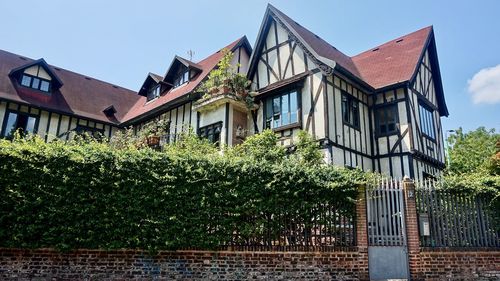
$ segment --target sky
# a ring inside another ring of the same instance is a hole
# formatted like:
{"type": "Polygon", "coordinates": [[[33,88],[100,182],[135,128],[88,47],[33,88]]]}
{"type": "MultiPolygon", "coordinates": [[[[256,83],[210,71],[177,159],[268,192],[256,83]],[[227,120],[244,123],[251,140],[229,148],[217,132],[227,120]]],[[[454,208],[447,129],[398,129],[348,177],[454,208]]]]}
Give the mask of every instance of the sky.
{"type": "Polygon", "coordinates": [[[268,2],[346,54],[351,56],[400,36],[430,25],[434,26],[439,60],[446,100],[450,116],[442,119],[444,131],[462,127],[466,130],[472,130],[480,126],[500,130],[500,1],[493,0],[487,1],[434,1],[428,0],[410,1],[390,0],[366,1],[346,0],[324,1],[315,0],[301,1],[286,0],[266,1],[259,0],[245,1],[232,0],[182,1],[74,0],[18,1],[0,0],[0,49],[35,59],[44,58],[48,63],[137,91],[149,72],[164,74],[176,54],[186,58],[189,50],[194,51],[193,61],[200,60],[240,37],[246,35],[253,47],[268,2]]]}

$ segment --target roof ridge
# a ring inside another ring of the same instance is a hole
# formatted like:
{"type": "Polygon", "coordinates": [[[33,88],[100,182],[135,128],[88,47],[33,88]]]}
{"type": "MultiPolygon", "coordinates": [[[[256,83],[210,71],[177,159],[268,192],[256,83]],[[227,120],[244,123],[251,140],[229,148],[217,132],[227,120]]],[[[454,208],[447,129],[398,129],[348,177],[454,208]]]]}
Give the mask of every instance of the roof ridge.
{"type": "MultiPolygon", "coordinates": [[[[90,78],[91,80],[110,85],[110,86],[114,86],[119,87],[125,90],[127,90],[135,94],[136,92],[132,90],[122,86],[108,82],[105,81],[85,74],[74,72],[76,71],[69,70],[63,67],[62,67],[47,63],[48,66],[52,68],[56,71],[64,71],[81,77],[85,79],[86,78],[90,78]]],[[[38,59],[34,59],[26,56],[21,55],[1,49],[0,50],[0,51],[11,54],[11,55],[30,60],[32,60],[26,63],[26,64],[42,60],[47,61],[42,57],[38,59]]]]}
{"type": "Polygon", "coordinates": [[[216,51],[211,53],[211,54],[199,61],[194,64],[199,64],[204,61],[210,58],[215,55],[221,51],[225,49],[229,49],[227,48],[233,45],[235,45],[245,38],[247,37],[244,35],[238,38],[238,39],[233,41],[227,45],[221,48],[216,51]]]}

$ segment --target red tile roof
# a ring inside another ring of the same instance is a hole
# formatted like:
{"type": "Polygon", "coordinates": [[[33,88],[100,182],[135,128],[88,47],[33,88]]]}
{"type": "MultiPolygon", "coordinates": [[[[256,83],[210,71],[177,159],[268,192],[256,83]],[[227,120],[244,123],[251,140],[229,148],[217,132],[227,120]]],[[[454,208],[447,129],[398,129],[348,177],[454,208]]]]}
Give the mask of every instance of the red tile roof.
{"type": "Polygon", "coordinates": [[[432,31],[432,27],[430,26],[388,42],[352,57],[347,56],[312,32],[305,28],[271,5],[268,7],[272,11],[292,29],[317,55],[332,60],[355,76],[368,84],[375,89],[381,88],[402,82],[409,81],[412,77],[417,67],[421,55],[432,31]],[[404,41],[395,42],[402,38],[404,41]]]}
{"type": "Polygon", "coordinates": [[[124,121],[128,122],[134,119],[142,117],[151,111],[159,108],[179,98],[190,94],[205,78],[209,73],[218,63],[222,59],[223,55],[222,49],[227,49],[231,50],[241,43],[241,42],[247,38],[242,37],[206,58],[194,64],[202,70],[194,79],[181,86],[174,88],[163,94],[158,98],[150,102],[146,102],[146,97],[140,97],[125,116],[124,121]]]}
{"type": "Polygon", "coordinates": [[[27,104],[59,112],[71,114],[109,123],[119,124],[123,119],[128,110],[138,99],[137,94],[133,91],[120,87],[92,78],[50,65],[51,71],[62,81],[63,85],[60,89],[50,94],[50,95],[27,88],[18,85],[17,81],[12,81],[9,74],[12,70],[32,63],[34,60],[17,55],[6,51],[0,50],[0,98],[27,104]],[[112,105],[117,111],[114,117],[107,117],[102,111],[112,105]]]}
{"type": "MultiPolygon", "coordinates": [[[[156,110],[181,97],[189,94],[197,87],[220,60],[223,54],[219,51],[199,62],[195,63],[182,59],[186,63],[202,70],[194,79],[179,87],[172,89],[156,100],[146,103],[146,97],[140,96],[136,92],[92,78],[50,65],[50,70],[62,81],[63,86],[49,95],[27,88],[18,85],[17,81],[13,81],[8,75],[12,70],[34,62],[34,60],[0,50],[0,99],[23,103],[53,111],[75,115],[104,122],[112,123],[117,125],[145,115],[152,110],[156,110]],[[113,105],[117,112],[113,117],[107,117],[103,111],[113,105]]],[[[248,44],[245,36],[224,47],[231,50],[242,43],[248,44]]],[[[149,73],[151,77],[158,82],[164,79],[160,75],[149,73]]]]}
{"type": "Polygon", "coordinates": [[[388,42],[352,57],[352,60],[360,74],[362,79],[376,89],[382,88],[394,84],[401,82],[409,81],[415,72],[429,36],[432,31],[432,25],[388,42]]]}

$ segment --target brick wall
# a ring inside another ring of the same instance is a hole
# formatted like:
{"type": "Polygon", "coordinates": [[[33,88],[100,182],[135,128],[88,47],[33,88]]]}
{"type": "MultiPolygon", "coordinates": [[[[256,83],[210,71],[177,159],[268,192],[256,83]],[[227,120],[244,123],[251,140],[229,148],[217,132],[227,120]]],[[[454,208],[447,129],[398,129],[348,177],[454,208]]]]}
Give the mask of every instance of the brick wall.
{"type": "MultiPolygon", "coordinates": [[[[165,251],[153,256],[144,251],[134,250],[107,251],[95,250],[80,250],[64,253],[49,249],[26,250],[20,249],[0,249],[0,280],[127,280],[131,279],[162,280],[178,279],[199,280],[214,279],[237,280],[251,279],[316,280],[368,280],[368,248],[366,214],[366,202],[364,188],[360,188],[356,209],[357,213],[356,243],[357,247],[337,252],[254,252],[232,251],[165,251]]],[[[411,280],[500,280],[500,249],[478,249],[420,248],[419,243],[418,224],[414,196],[409,196],[415,189],[407,180],[404,185],[406,222],[411,280]]]]}
{"type": "Polygon", "coordinates": [[[363,280],[367,274],[364,265],[360,267],[358,260],[366,258],[355,251],[351,252],[237,252],[223,251],[219,252],[203,251],[167,251],[151,256],[146,252],[131,250],[110,251],[92,250],[81,250],[64,253],[49,249],[28,250],[14,249],[0,249],[0,280],[90,280],[135,279],[158,280],[183,279],[198,280],[215,279],[234,280],[251,279],[288,280],[292,279],[313,280],[363,280]]]}
{"type": "Polygon", "coordinates": [[[405,208],[405,216],[406,222],[405,221],[406,230],[407,244],[408,252],[408,258],[410,275],[413,279],[418,275],[418,271],[420,260],[420,251],[419,230],[418,228],[419,224],[416,209],[415,187],[414,182],[408,178],[404,178],[403,185],[405,208]]]}
{"type": "Polygon", "coordinates": [[[500,280],[500,249],[495,250],[475,249],[427,248],[422,248],[420,254],[420,261],[418,269],[419,280],[500,280]]]}

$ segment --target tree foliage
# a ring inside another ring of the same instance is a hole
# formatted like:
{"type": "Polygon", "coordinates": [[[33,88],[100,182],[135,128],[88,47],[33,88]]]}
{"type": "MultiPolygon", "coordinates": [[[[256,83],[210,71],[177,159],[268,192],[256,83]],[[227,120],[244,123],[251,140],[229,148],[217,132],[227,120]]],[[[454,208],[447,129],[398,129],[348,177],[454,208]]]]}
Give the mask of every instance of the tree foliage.
{"type": "Polygon", "coordinates": [[[481,170],[488,169],[491,165],[492,158],[498,150],[496,146],[500,139],[500,134],[496,133],[494,129],[488,130],[482,126],[477,129],[466,133],[460,128],[453,133],[447,140],[450,146],[449,153],[449,165],[447,169],[449,173],[465,173],[476,172],[481,170]]]}
{"type": "Polygon", "coordinates": [[[449,152],[449,162],[444,174],[443,185],[445,188],[454,190],[454,192],[463,192],[480,196],[485,196],[491,199],[490,206],[497,221],[497,225],[500,226],[500,171],[499,167],[500,163],[500,134],[496,133],[494,129],[488,130],[482,126],[477,129],[466,133],[460,128],[452,135],[447,140],[450,147],[449,152]]]}

